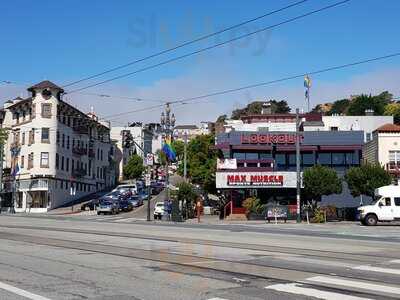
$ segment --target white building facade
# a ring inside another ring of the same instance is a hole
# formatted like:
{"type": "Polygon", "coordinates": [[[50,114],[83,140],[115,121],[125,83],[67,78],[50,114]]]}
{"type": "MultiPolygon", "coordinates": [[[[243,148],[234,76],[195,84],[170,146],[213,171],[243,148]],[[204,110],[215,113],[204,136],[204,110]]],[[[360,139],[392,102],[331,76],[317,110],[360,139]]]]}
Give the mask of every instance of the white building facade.
{"type": "Polygon", "coordinates": [[[144,126],[140,124],[136,126],[116,127],[111,127],[111,140],[115,143],[116,147],[116,154],[117,176],[119,181],[124,181],[123,172],[123,167],[129,160],[132,155],[137,154],[144,160],[147,154],[153,152],[153,133],[144,126]],[[132,138],[132,142],[130,146],[126,147],[123,142],[124,137],[124,133],[130,133],[132,138]]]}
{"type": "Polygon", "coordinates": [[[89,116],[62,100],[63,89],[49,81],[44,81],[29,88],[32,96],[26,99],[17,98],[4,104],[4,117],[2,126],[8,130],[8,140],[5,146],[5,157],[3,183],[2,206],[14,206],[16,212],[44,212],[103,189],[113,186],[115,182],[115,169],[113,165],[113,155],[114,151],[109,136],[109,129],[106,125],[99,122],[93,114],[89,116]],[[12,196],[15,187],[17,197],[12,196]]]}
{"type": "Polygon", "coordinates": [[[392,174],[398,179],[400,178],[400,126],[392,124],[387,124],[380,127],[374,131],[372,136],[372,140],[365,144],[363,151],[364,153],[364,161],[373,164],[379,164],[392,174]]]}

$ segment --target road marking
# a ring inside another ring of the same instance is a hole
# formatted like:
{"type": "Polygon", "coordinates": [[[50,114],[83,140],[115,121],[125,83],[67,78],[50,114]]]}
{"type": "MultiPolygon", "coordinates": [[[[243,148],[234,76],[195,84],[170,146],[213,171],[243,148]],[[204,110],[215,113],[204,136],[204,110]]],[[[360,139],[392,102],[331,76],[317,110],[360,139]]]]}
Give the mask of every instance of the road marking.
{"type": "Polygon", "coordinates": [[[351,268],[353,269],[367,271],[377,272],[384,273],[399,275],[400,275],[400,269],[386,268],[371,266],[366,265],[362,266],[359,266],[351,268]]]}
{"type": "Polygon", "coordinates": [[[312,288],[302,287],[301,285],[294,283],[290,283],[288,284],[278,284],[265,287],[267,289],[294,294],[302,295],[311,297],[315,297],[319,299],[332,300],[373,300],[371,299],[348,295],[332,292],[324,291],[312,288]]]}
{"type": "Polygon", "coordinates": [[[34,300],[49,300],[51,299],[38,295],[34,294],[29,292],[15,287],[2,282],[0,282],[0,289],[2,289],[23,297],[34,300]]]}
{"type": "Polygon", "coordinates": [[[374,284],[361,281],[357,281],[332,277],[322,276],[314,276],[316,277],[307,278],[306,281],[337,285],[342,286],[354,288],[364,289],[366,290],[377,291],[394,294],[400,295],[400,288],[395,287],[391,286],[374,284]]]}
{"type": "Polygon", "coordinates": [[[396,260],[391,260],[390,263],[399,264],[400,264],[400,259],[394,259],[396,260]]]}
{"type": "Polygon", "coordinates": [[[207,300],[227,300],[229,299],[221,298],[215,297],[217,298],[210,298],[207,300]]]}

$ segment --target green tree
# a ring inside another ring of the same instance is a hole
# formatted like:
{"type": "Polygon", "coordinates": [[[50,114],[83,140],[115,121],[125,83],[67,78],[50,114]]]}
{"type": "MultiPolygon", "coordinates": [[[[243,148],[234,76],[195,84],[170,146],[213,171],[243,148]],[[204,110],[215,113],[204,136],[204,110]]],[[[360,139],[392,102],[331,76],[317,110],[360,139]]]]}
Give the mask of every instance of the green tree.
{"type": "Polygon", "coordinates": [[[216,123],[224,123],[227,118],[228,118],[226,114],[222,115],[221,115],[217,118],[216,123]]]}
{"type": "Polygon", "coordinates": [[[355,197],[362,195],[373,197],[375,189],[382,186],[389,185],[392,181],[390,174],[383,169],[380,165],[366,164],[357,167],[353,167],[348,170],[345,175],[345,180],[347,183],[350,190],[351,194],[355,197]]]}
{"type": "Polygon", "coordinates": [[[136,179],[142,176],[143,171],[144,173],[145,168],[143,164],[143,159],[139,156],[135,154],[131,156],[128,162],[123,168],[123,173],[125,178],[128,179],[136,179]]]}
{"type": "Polygon", "coordinates": [[[175,149],[177,158],[178,160],[182,160],[183,159],[184,151],[184,142],[180,140],[174,140],[172,143],[172,147],[175,149]]]}
{"type": "Polygon", "coordinates": [[[329,115],[335,114],[344,115],[345,115],[350,104],[350,100],[348,99],[342,99],[340,100],[336,100],[336,101],[332,103],[332,106],[329,111],[329,115]]]}
{"type": "Polygon", "coordinates": [[[271,109],[272,113],[280,114],[281,113],[285,114],[286,113],[290,113],[291,109],[288,104],[287,101],[283,100],[278,101],[276,100],[270,100],[271,105],[271,109]]]}
{"type": "Polygon", "coordinates": [[[189,217],[193,217],[194,215],[194,209],[193,211],[194,204],[198,196],[198,195],[195,191],[195,190],[191,184],[186,182],[181,182],[177,184],[178,190],[176,196],[177,194],[177,200],[180,201],[186,201],[186,206],[184,207],[185,211],[184,215],[186,215],[189,217]]]}
{"type": "Polygon", "coordinates": [[[396,124],[400,124],[400,103],[390,103],[388,104],[387,104],[384,110],[384,115],[391,116],[395,117],[394,118],[394,123],[396,124]]]}
{"type": "Polygon", "coordinates": [[[3,148],[6,143],[8,136],[8,131],[6,129],[2,128],[0,128],[0,144],[1,146],[2,144],[3,148]]]}
{"type": "Polygon", "coordinates": [[[342,183],[335,170],[331,168],[319,165],[317,165],[312,167],[305,169],[303,173],[303,178],[304,190],[306,197],[312,200],[320,201],[323,195],[340,194],[342,190],[342,183]]]}
{"type": "Polygon", "coordinates": [[[167,160],[165,153],[160,149],[158,149],[155,154],[158,158],[158,163],[162,165],[165,165],[167,160]]]}
{"type": "MultiPolygon", "coordinates": [[[[188,145],[187,152],[187,171],[188,176],[193,183],[201,185],[205,191],[210,192],[215,191],[215,183],[216,161],[218,152],[213,148],[214,144],[214,135],[200,135],[191,140],[188,145]]],[[[179,170],[179,173],[182,174],[182,166],[179,170]]]]}
{"type": "Polygon", "coordinates": [[[362,94],[354,98],[350,103],[347,110],[347,115],[365,115],[365,111],[371,109],[374,111],[374,115],[384,115],[385,106],[391,102],[392,96],[389,92],[384,92],[380,94],[375,96],[362,94]]]}

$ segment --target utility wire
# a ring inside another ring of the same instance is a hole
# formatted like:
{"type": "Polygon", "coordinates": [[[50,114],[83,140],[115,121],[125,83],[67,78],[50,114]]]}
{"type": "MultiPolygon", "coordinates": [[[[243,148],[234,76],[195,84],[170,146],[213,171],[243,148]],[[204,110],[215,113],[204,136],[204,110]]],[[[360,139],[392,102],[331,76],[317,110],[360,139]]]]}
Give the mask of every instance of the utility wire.
{"type": "Polygon", "coordinates": [[[146,57],[135,60],[104,71],[81,79],[67,84],[62,87],[72,86],[85,81],[116,71],[127,67],[167,53],[195,43],[209,38],[231,30],[261,19],[285,10],[290,8],[304,3],[309,0],[302,0],[289,5],[267,13],[249,20],[240,23],[206,35],[202,36],[190,41],[188,41],[173,47],[153,54],[146,57]]]}
{"type": "Polygon", "coordinates": [[[68,92],[69,94],[82,91],[87,89],[120,79],[148,70],[176,61],[216,48],[221,46],[244,38],[279,26],[298,20],[317,13],[340,5],[348,2],[351,0],[344,0],[321,8],[286,20],[260,29],[228,40],[223,42],[194,51],[171,59],[166,60],[162,62],[139,69],[132,72],[127,73],[105,80],[82,87],[68,92]]]}
{"type": "MultiPolygon", "coordinates": [[[[358,61],[346,64],[335,66],[313,71],[290,76],[285,77],[265,82],[258,83],[230,89],[197,96],[168,102],[168,104],[187,104],[187,103],[195,100],[207,98],[215,96],[222,95],[239,91],[262,86],[270,85],[276,83],[287,81],[299,78],[303,78],[307,75],[315,75],[327,72],[346,68],[354,66],[373,62],[400,56],[400,52],[396,52],[391,54],[358,61]]],[[[147,109],[152,109],[156,106],[152,106],[147,108],[143,108],[140,110],[135,110],[107,116],[109,118],[116,116],[121,116],[127,114],[134,113],[140,111],[144,111],[147,109]]],[[[161,107],[164,105],[160,105],[157,107],[161,107]]]]}

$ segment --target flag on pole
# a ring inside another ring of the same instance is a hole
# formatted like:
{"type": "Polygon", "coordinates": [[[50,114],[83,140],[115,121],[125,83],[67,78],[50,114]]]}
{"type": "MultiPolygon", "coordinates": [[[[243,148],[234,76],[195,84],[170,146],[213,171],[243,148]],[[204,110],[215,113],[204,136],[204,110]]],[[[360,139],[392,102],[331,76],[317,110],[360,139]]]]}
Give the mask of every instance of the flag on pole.
{"type": "Polygon", "coordinates": [[[16,177],[18,175],[19,171],[19,167],[18,163],[17,163],[14,168],[12,174],[13,177],[16,177]]]}
{"type": "Polygon", "coordinates": [[[304,87],[308,89],[311,87],[311,80],[309,76],[307,74],[304,78],[304,87]]]}
{"type": "Polygon", "coordinates": [[[176,159],[176,152],[174,148],[172,146],[171,139],[170,137],[166,137],[165,142],[162,148],[163,152],[164,152],[168,159],[168,160],[173,161],[176,159]]]}

